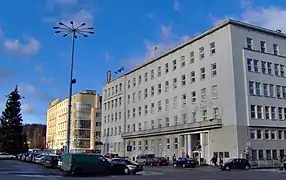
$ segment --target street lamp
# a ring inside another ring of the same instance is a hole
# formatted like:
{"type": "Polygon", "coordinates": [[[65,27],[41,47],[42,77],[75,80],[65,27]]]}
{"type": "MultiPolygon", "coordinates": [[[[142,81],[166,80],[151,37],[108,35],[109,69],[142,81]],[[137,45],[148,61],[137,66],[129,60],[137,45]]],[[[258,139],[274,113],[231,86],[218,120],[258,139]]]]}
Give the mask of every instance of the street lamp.
{"type": "Polygon", "coordinates": [[[66,152],[69,153],[70,147],[70,136],[71,116],[71,110],[72,104],[71,106],[72,90],[72,85],[76,83],[76,79],[73,78],[73,72],[74,54],[74,50],[75,38],[80,35],[84,37],[88,37],[88,34],[94,34],[93,27],[86,27],[86,23],[82,23],[82,24],[76,27],[75,26],[73,21],[70,21],[70,26],[67,25],[62,22],[60,22],[57,24],[59,25],[52,28],[54,29],[56,34],[62,34],[64,38],[65,37],[69,35],[71,35],[72,39],[71,59],[70,66],[70,73],[69,92],[68,111],[67,130],[67,140],[66,145],[67,143],[66,152]]]}

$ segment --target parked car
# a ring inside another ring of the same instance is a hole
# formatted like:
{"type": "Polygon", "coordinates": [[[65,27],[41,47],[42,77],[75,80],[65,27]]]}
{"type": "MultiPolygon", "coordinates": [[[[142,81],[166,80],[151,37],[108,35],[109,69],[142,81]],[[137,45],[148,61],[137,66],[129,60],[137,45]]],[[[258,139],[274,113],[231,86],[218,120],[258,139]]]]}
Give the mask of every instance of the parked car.
{"type": "Polygon", "coordinates": [[[121,171],[117,173],[121,173],[122,171],[121,166],[122,167],[123,164],[124,166],[124,174],[131,174],[133,175],[137,173],[138,172],[144,171],[143,170],[143,165],[139,165],[138,163],[134,162],[133,162],[130,160],[123,158],[115,158],[111,160],[111,163],[114,165],[112,166],[117,166],[121,165],[120,166],[121,167],[116,168],[113,169],[115,169],[121,171]]]}
{"type": "Polygon", "coordinates": [[[15,160],[16,158],[16,156],[12,155],[10,155],[6,152],[0,152],[0,160],[15,160]]]}
{"type": "Polygon", "coordinates": [[[169,164],[169,162],[167,158],[163,157],[156,157],[150,160],[150,165],[153,166],[168,166],[169,164]]]}
{"type": "Polygon", "coordinates": [[[28,153],[24,153],[21,158],[22,161],[26,161],[26,159],[31,153],[29,151],[28,153]]]}
{"type": "Polygon", "coordinates": [[[149,165],[150,165],[150,161],[154,158],[155,158],[155,155],[153,154],[141,154],[136,157],[136,162],[140,164],[149,165]]]}
{"type": "Polygon", "coordinates": [[[32,161],[35,163],[38,163],[36,164],[40,163],[40,161],[43,157],[44,159],[44,155],[40,154],[40,155],[35,156],[32,161]]]}
{"type": "Polygon", "coordinates": [[[104,157],[103,156],[91,153],[67,153],[62,156],[62,163],[61,170],[71,175],[93,174],[117,174],[121,169],[123,174],[124,172],[125,165],[115,165],[115,166],[111,163],[104,157]]]}
{"type": "Polygon", "coordinates": [[[53,169],[57,168],[58,164],[58,159],[59,161],[60,156],[56,155],[48,155],[44,157],[43,160],[43,165],[46,167],[53,168],[53,169]]]}
{"type": "Polygon", "coordinates": [[[195,167],[197,163],[196,160],[182,157],[179,157],[181,158],[177,158],[179,159],[173,163],[173,166],[176,167],[190,168],[194,168],[195,167]]]}
{"type": "Polygon", "coordinates": [[[232,169],[248,170],[252,167],[251,166],[248,160],[247,159],[239,158],[234,158],[236,159],[231,159],[225,163],[220,166],[221,170],[226,171],[228,171],[232,169]]]}

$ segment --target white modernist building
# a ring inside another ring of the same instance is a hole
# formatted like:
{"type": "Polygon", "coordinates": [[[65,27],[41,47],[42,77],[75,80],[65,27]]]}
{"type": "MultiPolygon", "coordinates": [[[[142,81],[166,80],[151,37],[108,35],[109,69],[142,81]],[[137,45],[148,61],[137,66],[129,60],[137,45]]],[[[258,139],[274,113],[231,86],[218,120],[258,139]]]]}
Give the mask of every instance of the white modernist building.
{"type": "Polygon", "coordinates": [[[275,160],[285,153],[286,145],[286,76],[285,72],[286,58],[286,35],[279,31],[274,31],[233,20],[229,20],[155,58],[117,78],[104,86],[103,91],[102,140],[104,144],[104,152],[115,153],[133,158],[140,154],[154,154],[158,156],[166,156],[171,158],[175,153],[176,157],[188,155],[202,158],[205,162],[209,163],[212,156],[221,156],[225,158],[240,157],[246,157],[254,161],[258,160],[269,161],[275,160]],[[132,149],[127,152],[127,146],[132,149]]]}

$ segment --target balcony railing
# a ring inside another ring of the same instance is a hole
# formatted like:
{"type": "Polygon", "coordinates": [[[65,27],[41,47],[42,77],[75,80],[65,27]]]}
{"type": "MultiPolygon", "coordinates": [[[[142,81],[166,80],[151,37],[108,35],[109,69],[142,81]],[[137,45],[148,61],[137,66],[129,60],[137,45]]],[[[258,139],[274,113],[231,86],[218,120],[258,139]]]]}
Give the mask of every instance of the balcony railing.
{"type": "Polygon", "coordinates": [[[122,138],[128,139],[128,138],[147,137],[149,136],[164,135],[176,133],[181,133],[193,131],[204,130],[223,127],[222,126],[222,120],[220,119],[215,119],[213,120],[208,120],[191,123],[183,124],[175,126],[173,126],[158,128],[143,130],[142,131],[126,132],[122,133],[122,138]]]}

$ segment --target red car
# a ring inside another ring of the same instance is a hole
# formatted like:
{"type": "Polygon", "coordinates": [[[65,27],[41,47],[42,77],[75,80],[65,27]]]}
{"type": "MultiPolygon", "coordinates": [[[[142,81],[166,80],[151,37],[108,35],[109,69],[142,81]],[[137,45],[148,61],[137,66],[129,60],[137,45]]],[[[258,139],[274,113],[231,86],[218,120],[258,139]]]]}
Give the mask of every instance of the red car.
{"type": "Polygon", "coordinates": [[[168,158],[167,160],[165,157],[155,157],[157,158],[153,158],[150,162],[150,165],[153,166],[168,166],[169,164],[168,158]]]}

